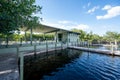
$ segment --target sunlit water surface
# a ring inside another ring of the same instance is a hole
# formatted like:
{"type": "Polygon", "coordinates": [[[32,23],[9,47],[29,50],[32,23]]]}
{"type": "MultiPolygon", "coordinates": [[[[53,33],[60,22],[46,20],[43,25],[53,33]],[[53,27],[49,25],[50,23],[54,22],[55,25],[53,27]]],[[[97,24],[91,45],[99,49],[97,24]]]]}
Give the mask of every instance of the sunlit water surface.
{"type": "MultiPolygon", "coordinates": [[[[101,54],[95,53],[87,52],[76,50],[74,50],[68,49],[63,51],[58,53],[59,54],[57,54],[53,56],[58,58],[53,58],[52,56],[53,62],[52,59],[50,63],[50,60],[48,62],[49,64],[46,63],[47,67],[48,65],[47,69],[45,66],[41,68],[40,69],[44,69],[47,73],[47,70],[49,70],[48,74],[44,73],[40,73],[40,70],[38,69],[39,70],[33,73],[32,72],[30,77],[29,75],[29,78],[35,80],[120,80],[120,57],[114,56],[116,57],[101,54]],[[39,74],[42,74],[42,77],[36,77],[41,75],[39,74]],[[36,74],[37,76],[36,76],[31,77],[33,76],[31,75],[34,75],[36,74]],[[55,68],[57,69],[51,69],[51,67],[55,68]],[[48,68],[49,66],[50,70],[48,68]],[[56,64],[56,68],[55,66],[56,64]]],[[[49,60],[51,57],[48,57],[49,60]]],[[[33,68],[33,72],[34,70],[35,68],[33,68]]],[[[35,67],[37,68],[38,66],[35,67]]],[[[37,62],[36,64],[38,64],[37,62]]]]}

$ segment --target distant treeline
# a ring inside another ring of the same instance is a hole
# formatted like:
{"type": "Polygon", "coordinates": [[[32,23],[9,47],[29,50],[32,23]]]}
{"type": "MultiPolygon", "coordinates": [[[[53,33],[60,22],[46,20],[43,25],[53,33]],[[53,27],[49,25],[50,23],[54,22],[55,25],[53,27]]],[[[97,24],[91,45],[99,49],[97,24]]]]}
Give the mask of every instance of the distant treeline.
{"type": "Polygon", "coordinates": [[[80,36],[79,37],[81,41],[88,41],[92,43],[108,43],[118,41],[116,42],[120,43],[120,33],[116,32],[108,31],[102,36],[101,36],[97,34],[93,34],[93,32],[90,32],[88,33],[82,30],[76,29],[72,29],[72,31],[80,33],[80,36]]]}

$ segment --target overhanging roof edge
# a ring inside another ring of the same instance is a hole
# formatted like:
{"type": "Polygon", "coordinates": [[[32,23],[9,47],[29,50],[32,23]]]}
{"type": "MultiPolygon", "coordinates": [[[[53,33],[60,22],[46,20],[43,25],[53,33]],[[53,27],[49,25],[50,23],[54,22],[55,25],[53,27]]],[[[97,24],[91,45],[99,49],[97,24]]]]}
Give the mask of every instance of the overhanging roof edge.
{"type": "MultiPolygon", "coordinates": [[[[75,32],[68,30],[63,29],[51,26],[42,24],[41,24],[37,27],[32,29],[34,30],[32,31],[44,33],[48,33],[60,30],[65,31],[70,33],[81,34],[77,32],[75,32]]],[[[27,27],[23,27],[23,30],[27,29],[25,28],[27,27]]],[[[22,29],[21,28],[21,30],[22,30],[22,29]]]]}

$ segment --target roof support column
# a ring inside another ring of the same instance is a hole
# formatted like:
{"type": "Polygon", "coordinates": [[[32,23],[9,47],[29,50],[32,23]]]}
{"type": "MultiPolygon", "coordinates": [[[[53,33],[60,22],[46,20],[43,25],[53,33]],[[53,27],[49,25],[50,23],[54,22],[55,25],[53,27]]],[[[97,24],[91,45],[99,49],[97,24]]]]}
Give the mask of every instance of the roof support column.
{"type": "Polygon", "coordinates": [[[44,42],[46,42],[45,34],[44,32],[43,37],[44,42]]]}
{"type": "Polygon", "coordinates": [[[58,37],[57,30],[55,33],[55,41],[57,44],[58,37]]]}
{"type": "Polygon", "coordinates": [[[33,34],[32,30],[32,26],[30,29],[30,43],[32,46],[32,32],[33,34]]]}

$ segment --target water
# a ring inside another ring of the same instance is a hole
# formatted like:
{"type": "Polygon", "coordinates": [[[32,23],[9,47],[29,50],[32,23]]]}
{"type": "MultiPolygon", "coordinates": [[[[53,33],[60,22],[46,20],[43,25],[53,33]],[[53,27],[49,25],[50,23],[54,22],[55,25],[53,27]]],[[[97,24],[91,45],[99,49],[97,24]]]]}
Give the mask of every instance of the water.
{"type": "Polygon", "coordinates": [[[30,75],[25,75],[29,77],[25,79],[28,80],[119,80],[120,78],[120,57],[114,57],[106,55],[104,55],[96,53],[86,52],[75,50],[69,50],[71,49],[60,52],[57,52],[59,53],[55,55],[51,55],[47,58],[47,62],[44,58],[43,62],[41,62],[38,60],[34,62],[34,59],[31,64],[32,68],[30,68],[28,67],[30,75]],[[34,66],[35,68],[32,67],[34,66]],[[45,65],[46,63],[46,67],[45,65]]]}

